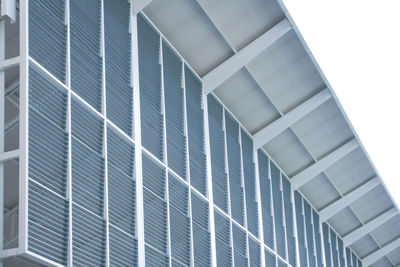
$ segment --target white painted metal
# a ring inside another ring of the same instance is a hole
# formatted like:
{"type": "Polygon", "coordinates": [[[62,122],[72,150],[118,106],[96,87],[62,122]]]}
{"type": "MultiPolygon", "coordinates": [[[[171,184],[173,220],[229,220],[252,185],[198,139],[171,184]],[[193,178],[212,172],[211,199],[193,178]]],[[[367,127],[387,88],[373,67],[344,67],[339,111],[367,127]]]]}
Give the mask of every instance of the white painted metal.
{"type": "Polygon", "coordinates": [[[284,19],[244,48],[210,72],[203,77],[204,89],[205,93],[207,94],[211,92],[240,69],[249,63],[253,59],[269,47],[278,40],[290,30],[291,26],[289,22],[285,19],[284,19]]]}
{"type": "Polygon", "coordinates": [[[256,133],[254,135],[254,141],[257,149],[261,147],[268,142],[298,121],[332,97],[328,89],[324,89],[306,101],[284,115],[256,133]]]}
{"type": "Polygon", "coordinates": [[[133,7],[132,11],[134,12],[134,16],[135,15],[137,14],[149,4],[150,4],[152,0],[131,0],[131,3],[133,7]]]}
{"type": "Polygon", "coordinates": [[[315,163],[291,178],[292,186],[292,190],[297,190],[303,185],[310,181],[319,174],[347,155],[358,147],[359,147],[359,143],[356,139],[352,139],[352,140],[343,145],[315,163]]]}
{"type": "Polygon", "coordinates": [[[215,208],[213,200],[213,188],[212,181],[211,160],[210,143],[209,132],[208,113],[207,96],[204,92],[204,84],[203,86],[203,92],[202,103],[204,114],[204,118],[205,150],[206,154],[207,174],[207,195],[209,203],[209,226],[211,245],[211,263],[212,267],[217,267],[216,250],[215,224],[214,217],[214,212],[215,208]]]}
{"type": "Polygon", "coordinates": [[[339,212],[364,195],[377,186],[380,185],[380,180],[376,177],[375,177],[362,185],[361,185],[349,193],[333,203],[323,209],[319,211],[320,215],[320,219],[322,223],[326,221],[335,215],[339,212]]]}
{"type": "Polygon", "coordinates": [[[1,16],[8,16],[12,22],[15,22],[17,17],[17,5],[16,0],[2,0],[1,3],[1,16]]]}
{"type": "MultiPolygon", "coordinates": [[[[0,157],[3,155],[5,146],[5,129],[8,129],[5,126],[5,74],[3,70],[0,70],[0,157]]],[[[4,173],[4,162],[0,161],[0,251],[3,251],[4,237],[4,189],[5,183],[4,185],[5,180],[4,173]]],[[[5,21],[1,19],[0,24],[0,61],[3,62],[5,55],[5,21]]],[[[0,267],[3,267],[3,261],[4,260],[0,259],[0,267]]]]}
{"type": "MultiPolygon", "coordinates": [[[[4,71],[13,67],[15,67],[19,65],[21,60],[20,56],[18,56],[8,59],[2,59],[2,61],[0,63],[0,71],[4,71]]],[[[4,25],[4,20],[3,23],[4,25]]]]}
{"type": "Polygon", "coordinates": [[[136,225],[137,251],[138,267],[145,267],[145,257],[144,222],[143,192],[142,162],[141,135],[140,101],[139,78],[138,46],[137,19],[137,15],[133,11],[133,4],[131,1],[131,10],[132,8],[130,23],[131,32],[132,70],[132,74],[133,100],[134,114],[133,119],[135,146],[135,167],[136,189],[136,225]]]}
{"type": "Polygon", "coordinates": [[[9,151],[1,153],[0,154],[0,163],[14,159],[16,159],[20,157],[21,153],[20,149],[16,149],[16,150],[9,151]]]}
{"type": "Polygon", "coordinates": [[[372,264],[386,255],[392,251],[400,246],[400,238],[398,238],[393,241],[379,249],[362,259],[363,263],[363,266],[368,266],[372,264]]]}
{"type": "Polygon", "coordinates": [[[349,246],[351,245],[369,233],[376,229],[387,221],[394,217],[394,216],[398,215],[398,212],[396,208],[393,208],[381,214],[368,222],[362,226],[349,233],[345,236],[343,237],[343,241],[345,246],[349,246]]]}

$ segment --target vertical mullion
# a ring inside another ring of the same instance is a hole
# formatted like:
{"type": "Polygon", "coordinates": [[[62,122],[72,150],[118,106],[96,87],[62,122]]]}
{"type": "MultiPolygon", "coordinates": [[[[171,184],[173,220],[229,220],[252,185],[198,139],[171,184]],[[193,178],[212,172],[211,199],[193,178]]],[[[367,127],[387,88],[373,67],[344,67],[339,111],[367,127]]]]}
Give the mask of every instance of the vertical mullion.
{"type": "Polygon", "coordinates": [[[135,227],[137,242],[137,251],[138,267],[145,267],[145,251],[144,228],[144,217],[143,194],[142,160],[141,130],[140,98],[139,80],[138,43],[137,20],[137,14],[135,14],[133,6],[133,1],[131,1],[130,27],[131,31],[131,49],[132,53],[131,57],[132,63],[131,76],[132,74],[131,80],[133,91],[133,101],[134,105],[133,112],[134,131],[135,147],[135,166],[136,188],[136,227],[135,227]]]}
{"type": "Polygon", "coordinates": [[[291,200],[293,219],[294,235],[296,242],[295,240],[296,250],[296,264],[297,266],[301,266],[300,263],[300,258],[299,243],[300,241],[298,237],[297,220],[296,212],[301,212],[296,210],[294,194],[294,192],[295,191],[291,190],[291,200]]]}
{"type": "Polygon", "coordinates": [[[227,145],[227,141],[226,120],[226,112],[224,106],[223,108],[223,120],[222,120],[224,136],[224,152],[225,168],[227,183],[227,201],[228,211],[230,226],[230,238],[231,254],[231,258],[232,266],[235,266],[234,261],[234,249],[233,238],[232,221],[231,200],[230,181],[229,166],[228,157],[227,152],[228,154],[227,145]]]}
{"type": "Polygon", "coordinates": [[[207,194],[209,202],[209,225],[211,244],[211,262],[213,267],[217,267],[216,250],[215,224],[214,217],[214,210],[215,210],[213,198],[213,190],[212,177],[211,164],[210,141],[209,130],[208,109],[207,96],[204,92],[204,86],[203,89],[202,96],[202,100],[204,119],[204,123],[205,145],[206,156],[207,172],[207,194]]]}
{"type": "Polygon", "coordinates": [[[315,259],[315,266],[319,267],[318,266],[317,243],[316,238],[318,237],[316,236],[314,224],[315,224],[314,219],[314,215],[313,217],[314,211],[313,213],[313,209],[311,206],[311,212],[310,217],[311,215],[310,221],[311,219],[311,225],[312,233],[311,233],[313,237],[314,243],[313,242],[314,247],[313,248],[315,259]]]}
{"type": "Polygon", "coordinates": [[[18,246],[21,251],[26,252],[28,248],[28,171],[28,117],[29,91],[28,87],[29,71],[29,64],[28,60],[29,50],[28,34],[29,36],[28,13],[28,1],[20,1],[20,61],[20,93],[19,114],[20,118],[19,137],[20,150],[21,152],[19,160],[19,232],[19,244],[18,246]]]}
{"type": "MultiPolygon", "coordinates": [[[[0,71],[0,154],[4,153],[5,121],[5,71],[0,71]]],[[[3,224],[4,226],[4,166],[5,162],[0,162],[0,252],[4,251],[3,250],[4,230],[3,224]]],[[[5,17],[0,22],[0,61],[3,61],[5,58],[5,17]]],[[[0,259],[0,266],[3,267],[3,261],[4,260],[0,259]]]]}
{"type": "Polygon", "coordinates": [[[283,222],[283,226],[284,234],[283,232],[285,243],[285,258],[286,262],[289,262],[288,243],[286,222],[285,203],[284,195],[283,190],[283,180],[284,178],[282,174],[282,172],[280,169],[280,195],[282,202],[282,212],[283,222]]]}
{"type": "MultiPolygon", "coordinates": [[[[273,228],[274,246],[273,251],[275,252],[275,256],[278,256],[277,247],[277,242],[276,229],[275,210],[274,200],[273,193],[272,179],[271,172],[271,164],[272,162],[269,156],[268,159],[269,162],[268,167],[268,177],[270,180],[270,187],[271,205],[271,211],[273,219],[273,228]]],[[[278,260],[276,260],[276,265],[278,264],[278,260]]]]}
{"type": "Polygon", "coordinates": [[[194,246],[193,227],[192,206],[191,201],[192,197],[191,188],[192,188],[191,183],[190,169],[189,140],[188,131],[187,112],[186,89],[185,66],[184,60],[182,62],[182,71],[181,78],[182,84],[181,86],[183,91],[184,125],[185,144],[186,152],[186,173],[187,181],[189,185],[188,190],[188,208],[190,228],[190,267],[194,267],[194,246]]]}
{"type": "Polygon", "coordinates": [[[172,266],[172,255],[171,244],[170,215],[169,192],[169,171],[167,147],[166,117],[165,104],[164,79],[163,44],[163,38],[160,34],[160,39],[159,44],[160,42],[159,53],[159,63],[161,67],[161,110],[163,117],[163,156],[164,162],[167,167],[165,171],[166,180],[165,185],[165,199],[167,211],[167,246],[168,252],[169,266],[172,266]]]}
{"type": "Polygon", "coordinates": [[[304,240],[304,244],[306,249],[305,250],[307,255],[306,256],[307,266],[310,266],[309,259],[308,239],[307,232],[307,227],[306,225],[307,223],[305,210],[305,206],[304,204],[305,200],[302,196],[302,214],[303,222],[304,240]]]}
{"type": "Polygon", "coordinates": [[[264,243],[263,222],[262,213],[261,198],[260,185],[259,168],[258,164],[259,164],[258,158],[258,154],[253,143],[253,148],[255,168],[255,172],[256,184],[255,182],[256,190],[257,203],[258,213],[258,228],[260,244],[261,252],[261,267],[266,267],[265,264],[265,254],[264,243]]]}
{"type": "Polygon", "coordinates": [[[105,259],[105,266],[108,267],[110,266],[110,262],[109,225],[109,217],[108,194],[108,150],[107,143],[108,145],[107,136],[107,113],[106,84],[105,61],[105,40],[104,17],[104,0],[101,0],[101,27],[100,51],[100,55],[102,59],[102,103],[103,125],[103,145],[104,169],[104,216],[106,229],[106,233],[105,259]]]}
{"type": "Polygon", "coordinates": [[[70,0],[66,0],[66,7],[65,5],[66,15],[65,22],[67,26],[67,42],[66,65],[66,85],[68,90],[67,93],[67,134],[68,142],[67,179],[67,189],[68,211],[68,247],[67,266],[72,267],[73,265],[73,242],[72,237],[73,233],[72,226],[72,144],[71,121],[71,69],[70,30],[70,0]]]}
{"type": "Polygon", "coordinates": [[[320,219],[319,227],[318,225],[319,229],[321,242],[321,251],[322,259],[321,259],[324,266],[327,266],[326,262],[325,247],[324,239],[325,239],[323,232],[323,230],[321,221],[320,219]]]}
{"type": "Polygon", "coordinates": [[[241,127],[239,125],[238,129],[239,133],[238,134],[240,151],[240,155],[241,173],[241,182],[243,190],[243,197],[244,217],[244,223],[246,231],[246,252],[248,260],[248,266],[250,266],[250,259],[249,242],[248,238],[249,240],[248,220],[247,213],[246,188],[244,178],[245,180],[244,171],[243,154],[242,143],[242,139],[241,135],[242,135],[241,127]]]}

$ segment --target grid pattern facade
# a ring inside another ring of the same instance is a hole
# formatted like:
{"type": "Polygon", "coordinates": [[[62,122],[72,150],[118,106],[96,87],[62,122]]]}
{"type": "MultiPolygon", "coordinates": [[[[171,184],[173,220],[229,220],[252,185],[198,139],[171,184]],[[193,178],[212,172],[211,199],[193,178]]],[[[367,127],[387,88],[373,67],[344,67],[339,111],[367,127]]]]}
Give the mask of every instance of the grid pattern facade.
{"type": "Polygon", "coordinates": [[[140,245],[144,246],[144,262],[146,266],[302,266],[362,267],[361,262],[326,223],[320,223],[318,214],[297,190],[293,195],[289,179],[262,149],[256,150],[251,136],[213,94],[203,95],[201,81],[198,77],[143,14],[132,16],[130,4],[125,0],[44,0],[29,0],[29,120],[28,237],[28,250],[59,266],[137,266],[140,262],[140,245]],[[139,99],[135,99],[134,91],[139,89],[139,99]],[[136,177],[139,169],[141,177],[136,177]]]}

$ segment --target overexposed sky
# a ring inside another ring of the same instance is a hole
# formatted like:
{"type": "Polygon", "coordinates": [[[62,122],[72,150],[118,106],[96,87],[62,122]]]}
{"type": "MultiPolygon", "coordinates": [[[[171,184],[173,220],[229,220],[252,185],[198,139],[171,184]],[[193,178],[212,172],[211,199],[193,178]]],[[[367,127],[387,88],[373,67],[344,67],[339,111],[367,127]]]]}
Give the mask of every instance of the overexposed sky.
{"type": "Polygon", "coordinates": [[[331,85],[373,162],[398,206],[400,206],[400,175],[399,171],[400,161],[400,1],[394,0],[371,1],[367,0],[330,0],[283,0],[291,15],[331,85]]]}

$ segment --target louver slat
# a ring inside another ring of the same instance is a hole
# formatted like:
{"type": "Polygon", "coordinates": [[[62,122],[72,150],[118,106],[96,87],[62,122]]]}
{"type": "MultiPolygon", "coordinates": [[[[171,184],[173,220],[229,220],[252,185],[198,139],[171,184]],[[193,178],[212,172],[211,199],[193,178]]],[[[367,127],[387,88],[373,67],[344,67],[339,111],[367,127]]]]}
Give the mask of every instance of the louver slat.
{"type": "MultiPolygon", "coordinates": [[[[276,256],[271,252],[267,250],[265,250],[265,266],[268,267],[276,267],[276,256]]],[[[304,266],[306,266],[305,264],[304,266]]]]}
{"type": "Polygon", "coordinates": [[[256,267],[261,266],[261,257],[260,253],[261,253],[260,249],[260,244],[256,241],[249,237],[249,246],[250,262],[250,266],[252,267],[256,267]]]}
{"type": "Polygon", "coordinates": [[[73,235],[72,239],[73,255],[73,266],[81,266],[100,267],[105,266],[105,221],[101,218],[87,211],[75,204],[74,203],[72,210],[72,229],[73,235]]]}
{"type": "Polygon", "coordinates": [[[132,131],[133,91],[130,80],[131,74],[131,35],[129,31],[130,9],[130,5],[128,1],[122,0],[104,0],[104,19],[105,53],[106,83],[106,91],[107,117],[116,125],[124,131],[127,135],[132,136],[132,131]]]}
{"type": "Polygon", "coordinates": [[[50,72],[58,79],[63,82],[65,81],[66,44],[67,30],[65,23],[65,0],[31,0],[29,3],[29,55],[50,72]]]}
{"type": "Polygon", "coordinates": [[[213,191],[214,203],[220,208],[228,214],[228,203],[227,180],[227,176],[225,162],[225,141],[223,127],[223,108],[212,95],[208,95],[208,109],[209,127],[210,143],[211,163],[212,173],[213,191]]]}
{"type": "Polygon", "coordinates": [[[307,251],[305,241],[305,226],[303,212],[303,199],[298,191],[295,191],[294,196],[295,194],[295,206],[296,216],[297,228],[298,242],[299,248],[300,266],[307,266],[307,251]]]}
{"type": "Polygon", "coordinates": [[[280,188],[280,181],[281,181],[279,169],[273,164],[271,163],[270,167],[271,169],[271,176],[273,196],[274,211],[276,234],[276,239],[277,249],[278,253],[281,257],[286,258],[285,229],[284,228],[283,213],[282,196],[282,192],[280,188]]]}
{"type": "Polygon", "coordinates": [[[228,163],[230,188],[231,208],[232,218],[236,220],[240,224],[244,227],[244,192],[242,184],[241,163],[241,156],[239,140],[239,125],[231,116],[226,113],[225,120],[226,133],[227,149],[228,163]]]}
{"type": "Polygon", "coordinates": [[[101,102],[102,92],[101,88],[102,74],[102,59],[100,55],[101,9],[101,1],[97,0],[70,0],[70,32],[71,54],[71,89],[79,95],[94,108],[99,111],[101,110],[101,102]]]}
{"type": "Polygon", "coordinates": [[[187,122],[188,132],[189,156],[191,185],[204,195],[206,195],[206,160],[204,144],[204,115],[202,105],[202,87],[201,83],[189,69],[185,66],[185,79],[186,101],[187,122]]]}
{"type": "Polygon", "coordinates": [[[216,211],[214,216],[215,224],[216,245],[217,263],[218,266],[232,266],[232,251],[230,245],[230,223],[229,219],[217,212],[216,211]]]}
{"type": "Polygon", "coordinates": [[[169,259],[167,256],[153,248],[147,245],[145,247],[145,257],[146,267],[153,267],[168,266],[169,259]]]}
{"type": "Polygon", "coordinates": [[[171,245],[171,252],[173,258],[180,261],[188,266],[190,263],[190,221],[188,216],[175,208],[174,206],[170,205],[170,223],[171,245]]]}
{"type": "Polygon", "coordinates": [[[128,267],[137,266],[137,240],[131,235],[126,234],[126,233],[121,231],[117,228],[111,225],[109,231],[110,261],[110,267],[128,267]]]}
{"type": "Polygon", "coordinates": [[[246,232],[245,232],[237,226],[234,224],[232,224],[233,242],[234,254],[234,258],[235,266],[246,266],[248,265],[247,252],[247,244],[246,237],[247,239],[246,232]]]}
{"type": "Polygon", "coordinates": [[[258,205],[256,201],[256,186],[255,175],[254,152],[254,148],[252,139],[242,129],[241,131],[242,151],[243,169],[245,186],[246,202],[247,222],[249,231],[256,236],[258,236],[258,205]]]}
{"type": "Polygon", "coordinates": [[[316,261],[314,253],[314,240],[313,229],[311,221],[312,217],[311,210],[311,206],[305,200],[304,202],[304,210],[305,222],[306,230],[307,244],[309,263],[310,267],[314,267],[316,265],[316,261]]]}
{"type": "Polygon", "coordinates": [[[186,137],[184,131],[184,98],[182,86],[182,62],[165,42],[163,42],[163,58],[164,88],[165,103],[166,119],[167,144],[168,158],[168,166],[184,179],[186,179],[186,137]]]}
{"type": "Polygon", "coordinates": [[[193,234],[194,256],[194,260],[195,266],[206,266],[206,267],[211,265],[210,256],[210,234],[208,231],[208,222],[209,216],[208,214],[209,210],[208,203],[192,192],[191,200],[192,206],[192,216],[193,234]]]}
{"type": "Polygon", "coordinates": [[[140,102],[141,114],[142,143],[144,147],[161,160],[163,159],[163,117],[161,111],[161,67],[159,63],[160,61],[160,36],[139,13],[137,20],[138,26],[138,41],[139,63],[140,102]]]}
{"type": "Polygon", "coordinates": [[[260,189],[260,193],[262,209],[263,226],[264,240],[265,243],[269,248],[274,249],[274,235],[273,220],[271,200],[272,196],[271,195],[271,182],[269,176],[269,163],[268,159],[264,153],[260,150],[258,150],[258,163],[259,169],[260,189]]]}
{"type": "Polygon", "coordinates": [[[293,208],[293,204],[291,199],[291,185],[289,181],[286,177],[282,177],[282,182],[283,192],[284,204],[285,218],[286,226],[287,240],[288,256],[289,262],[292,266],[296,266],[296,242],[294,232],[293,208]]]}
{"type": "Polygon", "coordinates": [[[68,205],[66,200],[35,183],[30,181],[29,183],[28,214],[28,250],[51,260],[62,265],[66,265],[67,258],[68,236],[68,230],[67,226],[68,222],[68,205]]]}

